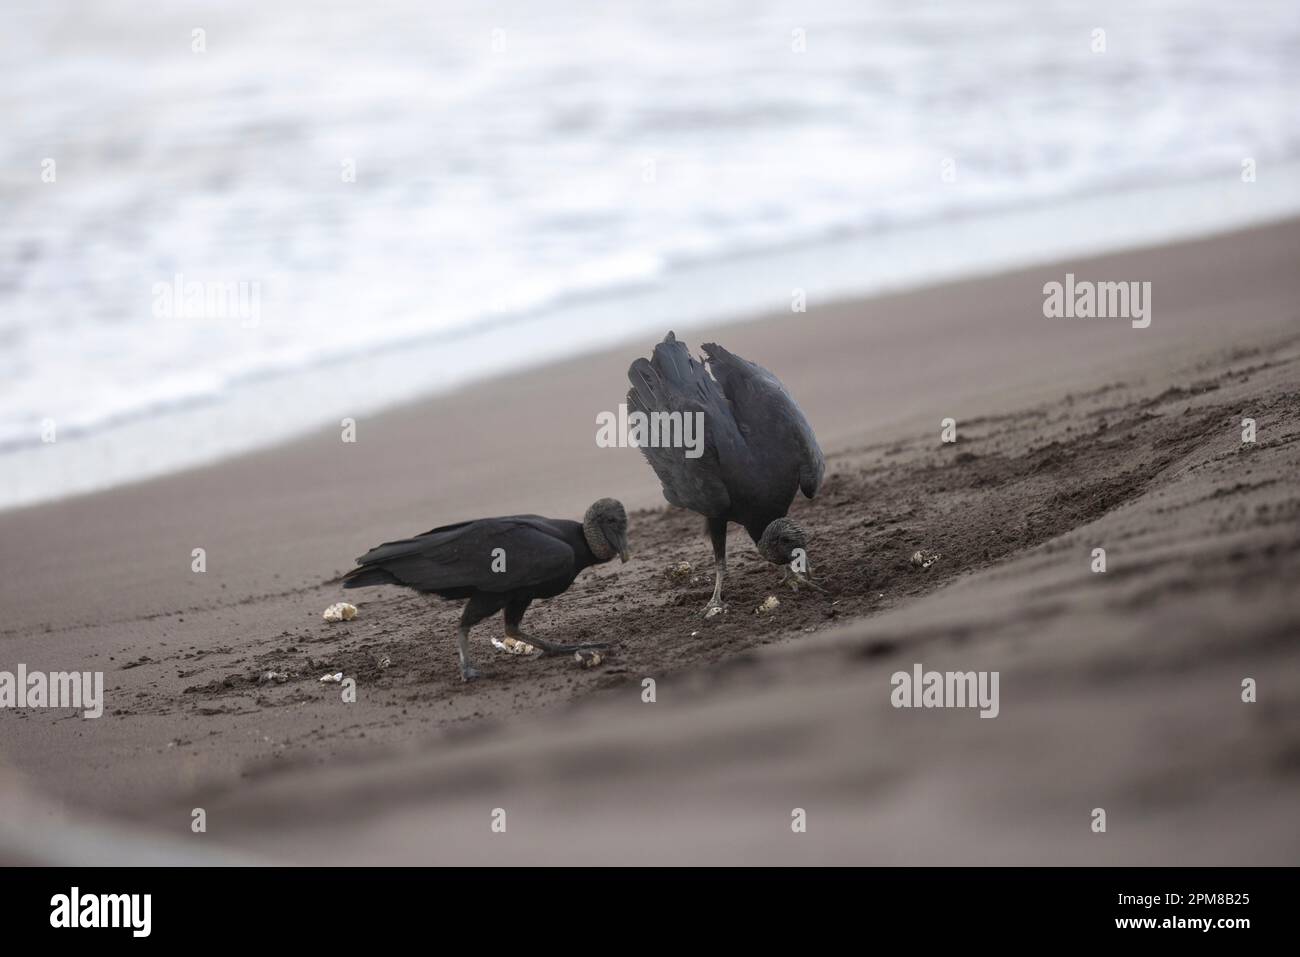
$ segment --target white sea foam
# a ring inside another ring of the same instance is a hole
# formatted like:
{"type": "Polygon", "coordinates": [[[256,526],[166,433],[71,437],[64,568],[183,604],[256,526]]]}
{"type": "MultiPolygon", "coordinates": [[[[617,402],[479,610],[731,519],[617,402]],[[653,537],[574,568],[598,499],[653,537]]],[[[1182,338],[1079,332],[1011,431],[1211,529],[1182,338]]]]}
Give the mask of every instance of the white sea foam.
{"type": "Polygon", "coordinates": [[[0,13],[0,369],[0,507],[97,487],[223,456],[458,382],[656,329],[666,317],[724,317],[788,302],[791,284],[837,293],[866,292],[1092,247],[1185,235],[1285,214],[1296,209],[1300,74],[1300,14],[1290,0],[1235,6],[1199,0],[1142,4],[777,2],[611,4],[376,1],[362,6],[310,2],[170,4],[163,10],[107,7],[84,0],[56,0],[0,13]],[[261,318],[254,326],[227,316],[157,318],[152,289],[179,274],[196,283],[257,283],[261,318]],[[1055,236],[1043,214],[1096,198],[1070,237],[1055,236]],[[1254,158],[1259,182],[1241,184],[1240,163],[1254,158]],[[42,159],[56,160],[56,182],[41,182],[42,159]],[[205,29],[206,53],[191,52],[193,28],[205,29]],[[1106,29],[1106,53],[1090,50],[1095,27],[1106,29]],[[41,443],[44,421],[57,423],[58,443],[41,443]],[[794,29],[806,33],[807,52],[792,52],[794,29]],[[343,180],[344,161],[355,161],[356,182],[343,180]]]}

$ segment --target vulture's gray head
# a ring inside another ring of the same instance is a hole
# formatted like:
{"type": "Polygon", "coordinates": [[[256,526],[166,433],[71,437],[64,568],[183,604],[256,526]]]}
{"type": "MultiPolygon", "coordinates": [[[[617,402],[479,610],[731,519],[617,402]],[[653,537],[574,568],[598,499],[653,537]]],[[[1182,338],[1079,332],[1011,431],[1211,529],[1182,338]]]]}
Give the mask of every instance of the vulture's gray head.
{"type": "Polygon", "coordinates": [[[779,518],[770,523],[764,531],[757,544],[758,551],[768,562],[787,567],[782,580],[791,580],[793,587],[806,586],[825,592],[824,588],[812,579],[812,569],[807,553],[807,537],[802,527],[788,518],[779,518]]]}
{"type": "Polygon", "coordinates": [[[629,557],[626,513],[623,504],[613,498],[602,498],[591,505],[585,513],[583,521],[583,533],[589,547],[599,561],[609,561],[617,555],[625,563],[629,557]]]}
{"type": "Polygon", "coordinates": [[[757,544],[758,552],[769,562],[779,565],[788,565],[802,555],[806,562],[807,548],[807,539],[803,528],[789,518],[780,518],[773,521],[767,526],[757,544]]]}

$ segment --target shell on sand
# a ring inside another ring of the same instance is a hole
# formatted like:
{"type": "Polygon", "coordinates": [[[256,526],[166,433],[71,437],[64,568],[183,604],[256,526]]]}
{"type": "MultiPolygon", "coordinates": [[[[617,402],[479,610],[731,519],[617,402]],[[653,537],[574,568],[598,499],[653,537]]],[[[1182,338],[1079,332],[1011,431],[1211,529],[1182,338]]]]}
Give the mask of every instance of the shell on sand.
{"type": "Polygon", "coordinates": [[[690,581],[693,570],[691,564],[686,561],[681,561],[675,564],[669,565],[663,572],[664,576],[669,582],[678,583],[685,583],[690,581]]]}
{"type": "Polygon", "coordinates": [[[531,645],[526,642],[508,637],[501,639],[495,638],[490,639],[492,644],[497,650],[516,655],[525,655],[532,654],[536,649],[531,645]]]}
{"type": "Polygon", "coordinates": [[[603,656],[599,651],[591,650],[579,650],[574,653],[574,659],[581,667],[588,668],[596,667],[601,664],[603,660],[603,656]]]}
{"type": "Polygon", "coordinates": [[[340,602],[330,605],[323,613],[323,619],[328,622],[349,621],[353,619],[357,616],[358,610],[355,605],[345,602],[340,602]]]}

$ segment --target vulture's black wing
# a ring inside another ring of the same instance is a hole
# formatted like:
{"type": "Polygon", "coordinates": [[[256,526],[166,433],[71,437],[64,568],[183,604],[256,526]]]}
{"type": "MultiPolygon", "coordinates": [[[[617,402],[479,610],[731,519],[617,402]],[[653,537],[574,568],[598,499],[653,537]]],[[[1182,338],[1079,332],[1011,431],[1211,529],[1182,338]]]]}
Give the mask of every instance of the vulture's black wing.
{"type": "Polygon", "coordinates": [[[629,368],[628,376],[632,386],[627,398],[629,412],[654,413],[679,413],[684,416],[703,413],[704,430],[702,455],[695,458],[688,457],[686,448],[642,446],[641,451],[661,481],[665,498],[671,504],[709,516],[725,514],[731,502],[719,457],[730,452],[738,438],[727,401],[701,364],[690,357],[688,349],[670,331],[664,341],[656,345],[651,360],[639,358],[629,368]]]}
{"type": "Polygon", "coordinates": [[[761,366],[734,354],[714,343],[705,343],[702,347],[707,357],[708,368],[728,399],[742,434],[753,452],[760,456],[788,454],[796,457],[800,488],[806,497],[812,498],[821,484],[825,469],[825,460],[814,433],[802,411],[777,377],[761,366]]]}
{"type": "Polygon", "coordinates": [[[413,538],[385,543],[357,559],[359,567],[343,577],[344,586],[378,583],[375,578],[388,578],[419,591],[436,592],[465,588],[491,592],[504,592],[541,584],[575,571],[575,554],[569,545],[546,530],[546,520],[535,516],[516,516],[508,518],[484,519],[447,526],[413,538]],[[372,574],[380,569],[388,575],[372,574]]]}

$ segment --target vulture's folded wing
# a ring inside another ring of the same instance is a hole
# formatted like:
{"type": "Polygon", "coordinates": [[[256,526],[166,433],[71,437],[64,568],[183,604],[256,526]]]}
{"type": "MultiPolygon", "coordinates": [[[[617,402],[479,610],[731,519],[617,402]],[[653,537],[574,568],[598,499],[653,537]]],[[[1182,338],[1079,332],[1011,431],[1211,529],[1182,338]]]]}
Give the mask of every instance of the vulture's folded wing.
{"type": "Polygon", "coordinates": [[[505,592],[546,582],[575,570],[575,556],[571,547],[559,538],[547,533],[534,517],[519,516],[505,519],[485,519],[445,527],[423,535],[380,545],[358,559],[359,568],[352,573],[360,576],[366,569],[381,568],[402,584],[423,591],[433,592],[454,589],[471,588],[491,592],[505,592]]]}
{"type": "Polygon", "coordinates": [[[799,486],[806,497],[812,498],[820,486],[825,472],[825,459],[812,429],[801,409],[777,377],[761,366],[734,354],[714,343],[705,343],[702,348],[708,359],[708,368],[726,396],[742,434],[755,455],[770,461],[773,456],[791,455],[798,470],[799,486]]]}
{"type": "Polygon", "coordinates": [[[651,360],[639,358],[629,367],[628,376],[632,386],[627,396],[629,413],[678,415],[683,436],[689,415],[691,428],[702,421],[703,433],[692,433],[697,447],[641,444],[642,452],[660,480],[666,500],[671,504],[710,516],[725,515],[731,502],[720,459],[731,451],[736,441],[735,427],[725,400],[700,363],[692,359],[686,347],[670,332],[664,341],[656,346],[651,360]]]}

